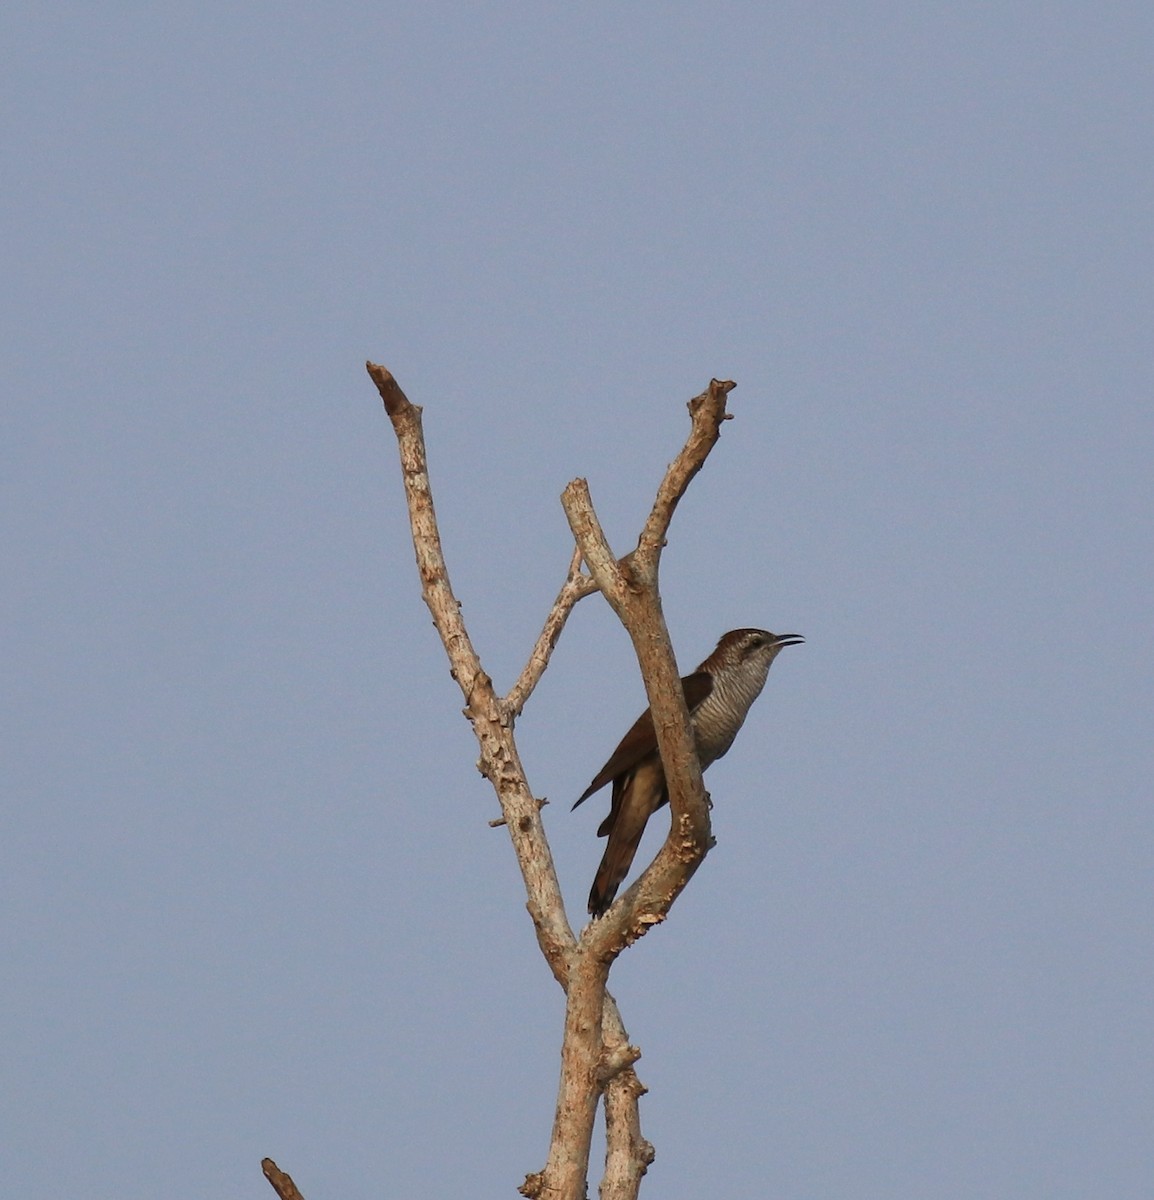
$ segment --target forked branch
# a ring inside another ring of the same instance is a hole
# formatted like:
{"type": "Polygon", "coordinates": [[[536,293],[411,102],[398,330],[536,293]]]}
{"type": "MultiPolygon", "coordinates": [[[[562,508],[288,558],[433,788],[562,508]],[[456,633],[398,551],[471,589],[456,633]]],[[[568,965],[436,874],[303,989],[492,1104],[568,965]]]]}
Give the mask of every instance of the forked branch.
{"type": "Polygon", "coordinates": [[[663,917],[710,847],[709,812],[683,694],[660,603],[657,578],[660,555],[675,507],[717,440],[732,382],[715,381],[689,404],[693,427],[684,448],[667,470],[634,552],[617,561],[598,522],[584,479],[572,482],[561,497],[576,544],[565,581],[523,670],[506,698],[499,697],[473,648],[449,581],[432,501],[419,407],[411,404],[386,368],[367,363],[397,438],[422,593],[444,645],[481,749],[479,767],[495,787],[526,887],[529,909],[541,949],[567,997],[560,1092],[545,1171],[527,1178],[521,1192],[554,1200],[580,1200],[585,1194],[593,1124],[598,1097],[606,1095],[607,1150],[603,1200],[633,1198],[654,1151],[641,1136],[637,1100],[645,1090],[632,1068],[640,1052],[630,1044],[616,1005],[605,989],[609,970],[619,952],[663,917]],[[672,830],[653,864],[602,920],[591,923],[577,939],[568,923],[537,801],[530,792],[513,738],[513,723],[539,681],[570,612],[579,599],[600,589],[625,625],[636,650],[654,716],[671,802],[672,830]]]}

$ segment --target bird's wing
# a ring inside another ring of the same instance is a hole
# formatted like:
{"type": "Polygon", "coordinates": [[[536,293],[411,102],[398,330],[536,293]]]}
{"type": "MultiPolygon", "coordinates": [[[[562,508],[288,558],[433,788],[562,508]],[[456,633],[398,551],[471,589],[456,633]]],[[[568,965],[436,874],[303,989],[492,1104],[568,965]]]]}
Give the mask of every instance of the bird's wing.
{"type": "MultiPolygon", "coordinates": [[[[657,752],[657,741],[651,711],[647,708],[621,741],[609,759],[585,791],[573,805],[573,809],[616,777],[628,772],[644,759],[657,752]]],[[[691,714],[707,698],[712,688],[712,675],[704,672],[695,672],[681,680],[687,706],[691,714]]]]}

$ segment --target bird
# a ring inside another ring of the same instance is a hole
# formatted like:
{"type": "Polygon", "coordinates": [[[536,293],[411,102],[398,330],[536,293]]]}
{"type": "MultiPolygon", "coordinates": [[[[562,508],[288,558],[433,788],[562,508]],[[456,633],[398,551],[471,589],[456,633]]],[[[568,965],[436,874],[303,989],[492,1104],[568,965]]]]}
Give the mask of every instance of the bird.
{"type": "MultiPolygon", "coordinates": [[[[595,920],[607,911],[630,868],[649,817],[668,801],[669,796],[651,711],[648,707],[622,739],[616,749],[573,806],[573,810],[607,784],[612,783],[610,812],[596,832],[609,839],[588,897],[588,911],[595,920]]],[[[691,674],[681,679],[702,772],[727,753],[766,680],[769,668],[782,648],[805,642],[798,634],[777,634],[751,627],[724,633],[713,652],[691,674]]]]}

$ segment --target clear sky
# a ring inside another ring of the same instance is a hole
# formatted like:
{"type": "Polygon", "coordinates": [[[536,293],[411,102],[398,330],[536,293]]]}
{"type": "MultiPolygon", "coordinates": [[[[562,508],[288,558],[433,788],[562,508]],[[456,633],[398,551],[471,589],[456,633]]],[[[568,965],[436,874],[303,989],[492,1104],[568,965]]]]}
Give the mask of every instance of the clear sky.
{"type": "MultiPolygon", "coordinates": [[[[630,549],[661,473],[688,431],[684,402],[715,376],[737,380],[722,441],[676,517],[662,580],[668,620],[686,671],[735,625],[804,633],[807,645],[782,653],[735,749],[709,773],[718,844],[665,924],[619,962],[612,985],[642,1057],[644,1130],[658,1149],[644,1195],[863,1200],[1148,1197],[1154,1184],[1154,719],[1154,357],[1154,8],[1147,3],[300,4],[17,3],[0,15],[5,266],[0,471],[3,780],[0,873],[0,1188],[20,1200],[44,1197],[271,1196],[258,1162],[271,1154],[310,1198],[505,1195],[543,1162],[556,1090],[562,997],[539,957],[509,850],[416,582],[392,434],[362,362],[383,361],[422,406],[450,569],[484,665],[502,688],[513,681],[561,581],[572,548],[557,495],[584,474],[615,548],[630,549]]],[[[644,702],[625,636],[597,597],[582,602],[518,733],[576,919],[597,862],[604,799],[567,811],[644,702]]]]}

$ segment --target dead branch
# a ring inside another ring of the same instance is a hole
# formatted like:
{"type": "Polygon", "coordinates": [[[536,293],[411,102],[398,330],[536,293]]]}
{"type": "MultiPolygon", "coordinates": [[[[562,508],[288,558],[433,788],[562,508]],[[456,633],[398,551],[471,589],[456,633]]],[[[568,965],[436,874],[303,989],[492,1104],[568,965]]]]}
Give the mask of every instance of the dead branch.
{"type": "Polygon", "coordinates": [[[288,1174],[280,1170],[274,1161],[269,1158],[264,1158],[261,1164],[263,1172],[280,1199],[281,1200],[305,1200],[288,1174]]]}
{"type": "Polygon", "coordinates": [[[506,698],[505,704],[512,718],[518,716],[544,672],[566,621],[577,601],[597,590],[597,584],[581,570],[582,557],[579,547],[575,547],[566,579],[550,612],[527,663],[516,683],[506,698]]]}
{"type": "Polygon", "coordinates": [[[526,887],[529,909],[541,950],[567,995],[560,1090],[545,1171],[526,1177],[522,1194],[574,1200],[585,1197],[591,1137],[598,1098],[606,1095],[607,1143],[604,1200],[634,1198],[654,1150],[641,1136],[637,1098],[645,1092],[632,1067],[641,1052],[631,1046],[616,1005],[606,988],[609,969],[621,950],[661,920],[706,853],[711,839],[708,806],[677,668],[660,605],[657,567],[675,507],[717,440],[731,383],[716,381],[689,404],[693,427],[685,446],[667,470],[635,551],[618,561],[610,550],[583,480],[574,480],[561,497],[576,544],[568,574],[520,677],[504,700],[498,697],[470,641],[449,582],[432,501],[419,408],[411,404],[386,368],[367,363],[397,437],[421,589],[466,701],[466,712],[481,748],[480,768],[495,788],[526,887]],[[654,862],[602,920],[591,923],[577,940],[569,925],[540,815],[541,804],[531,794],[513,739],[513,724],[542,675],[575,602],[600,589],[626,627],[638,657],[654,717],[671,800],[671,832],[654,862]]]}
{"type": "Polygon", "coordinates": [[[529,908],[541,947],[556,975],[577,940],[566,918],[560,889],[537,802],[532,796],[518,755],[506,706],[497,696],[469,638],[448,578],[430,488],[420,409],[411,404],[386,368],[369,362],[366,367],[380,393],[397,438],[417,565],[424,597],[450,661],[451,671],[466,698],[466,712],[481,748],[480,768],[495,788],[526,887],[529,908]]]}
{"type": "Polygon", "coordinates": [[[736,384],[714,379],[706,391],[688,403],[693,425],[685,446],[667,470],[635,551],[618,562],[612,554],[596,516],[585,480],[574,480],[565,490],[561,499],[574,536],[594,580],[625,626],[635,647],[653,716],[669,791],[672,817],[670,833],[654,861],[606,918],[594,924],[589,935],[597,940],[599,952],[615,955],[653,925],[664,920],[672,903],[699,866],[712,841],[709,807],[674,655],[662,613],[658,583],[660,556],[673,511],[718,439],[722,422],[731,416],[725,411],[726,397],[736,384]]]}
{"type": "MultiPolygon", "coordinates": [[[[594,509],[585,479],[574,480],[563,492],[562,503],[576,542],[591,575],[624,625],[634,645],[650,703],[670,797],[671,829],[654,862],[603,918],[588,925],[571,960],[563,1048],[561,1088],[545,1177],[573,1186],[574,1159],[569,1150],[575,1139],[591,1138],[592,1122],[581,1102],[589,1065],[580,1059],[580,1052],[607,1054],[604,1043],[587,1036],[600,1008],[597,987],[603,991],[610,964],[622,950],[666,917],[670,906],[702,861],[712,842],[709,807],[679,674],[661,607],[658,583],[660,555],[673,510],[717,440],[725,414],[725,397],[735,384],[713,380],[708,390],[689,404],[693,427],[684,448],[667,470],[636,551],[619,561],[612,553],[594,509]]],[[[607,1169],[612,1166],[618,1196],[636,1196],[642,1173],[652,1159],[652,1147],[641,1138],[636,1090],[615,1087],[613,1105],[606,1104],[607,1169]],[[633,1155],[630,1166],[624,1166],[622,1155],[633,1155]]],[[[581,1195],[576,1191],[561,1191],[562,1196],[581,1195]]]]}
{"type": "Polygon", "coordinates": [[[652,557],[656,570],[656,560],[665,544],[665,539],[676,506],[719,439],[721,423],[733,417],[726,410],[726,397],[736,386],[735,382],[713,379],[706,391],[689,401],[687,406],[691,415],[692,429],[686,444],[668,469],[661,483],[652,509],[639,539],[638,554],[644,564],[652,557]]]}
{"type": "Polygon", "coordinates": [[[638,1100],[647,1091],[630,1067],[615,1077],[605,1090],[606,1136],[605,1169],[600,1191],[601,1200],[635,1200],[639,1192],[641,1179],[655,1158],[654,1148],[641,1134],[638,1100]]]}

